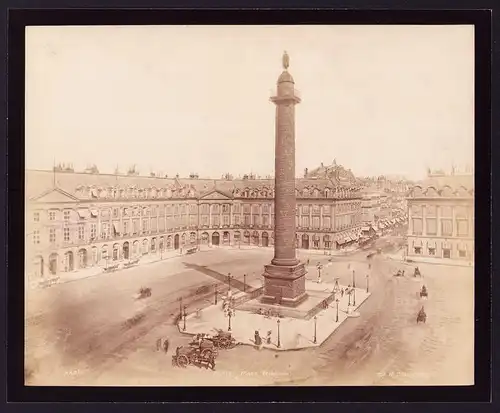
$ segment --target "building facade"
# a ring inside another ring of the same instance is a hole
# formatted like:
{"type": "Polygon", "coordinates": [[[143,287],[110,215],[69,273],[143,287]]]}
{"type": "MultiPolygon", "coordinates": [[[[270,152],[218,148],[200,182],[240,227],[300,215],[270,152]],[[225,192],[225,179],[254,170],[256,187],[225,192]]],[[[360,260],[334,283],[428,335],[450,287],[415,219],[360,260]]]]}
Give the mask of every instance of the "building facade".
{"type": "Polygon", "coordinates": [[[474,258],[474,202],[473,175],[466,176],[443,176],[438,180],[434,179],[417,185],[412,189],[407,200],[408,206],[409,222],[407,238],[407,257],[416,261],[422,257],[426,259],[432,258],[456,260],[460,260],[472,262],[474,258]]]}
{"type": "MultiPolygon", "coordinates": [[[[274,183],[273,179],[259,180],[210,180],[108,175],[92,173],[37,171],[26,171],[26,268],[31,277],[48,277],[63,271],[72,271],[93,266],[105,266],[145,255],[200,246],[242,246],[249,245],[266,247],[273,245],[274,231],[274,183]]],[[[330,180],[298,179],[296,183],[297,202],[295,219],[297,227],[296,244],[298,248],[331,250],[341,248],[358,240],[361,232],[361,197],[359,188],[330,180]]]]}

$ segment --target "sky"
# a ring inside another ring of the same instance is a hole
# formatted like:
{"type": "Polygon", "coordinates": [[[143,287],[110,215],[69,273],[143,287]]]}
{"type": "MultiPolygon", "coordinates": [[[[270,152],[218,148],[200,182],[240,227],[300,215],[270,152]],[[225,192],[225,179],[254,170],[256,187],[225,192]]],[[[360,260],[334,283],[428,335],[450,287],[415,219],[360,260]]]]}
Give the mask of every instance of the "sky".
{"type": "Polygon", "coordinates": [[[202,177],[218,178],[227,171],[236,176],[251,172],[264,176],[274,171],[275,107],[269,100],[282,69],[281,60],[284,49],[290,56],[290,71],[303,100],[296,108],[296,174],[334,160],[359,176],[395,174],[418,180],[425,175],[427,167],[449,169],[453,163],[460,166],[473,165],[474,137],[474,26],[312,26],[93,26],[27,27],[26,39],[26,168],[50,170],[55,162],[73,163],[75,170],[83,170],[87,164],[95,163],[102,173],[112,173],[117,166],[124,173],[133,163],[145,175],[153,171],[168,175],[197,173],[202,177]]]}

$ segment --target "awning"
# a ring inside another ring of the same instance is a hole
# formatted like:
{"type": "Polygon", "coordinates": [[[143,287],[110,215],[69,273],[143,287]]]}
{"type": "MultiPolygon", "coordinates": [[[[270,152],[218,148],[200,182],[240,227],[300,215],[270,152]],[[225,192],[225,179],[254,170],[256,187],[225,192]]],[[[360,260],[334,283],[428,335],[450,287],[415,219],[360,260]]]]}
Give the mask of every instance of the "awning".
{"type": "Polygon", "coordinates": [[[98,217],[98,210],[96,209],[91,209],[90,212],[93,218],[94,217],[98,217]]]}
{"type": "Polygon", "coordinates": [[[88,217],[89,213],[89,211],[87,210],[78,210],[77,212],[80,218],[82,219],[86,219],[88,217]]]}

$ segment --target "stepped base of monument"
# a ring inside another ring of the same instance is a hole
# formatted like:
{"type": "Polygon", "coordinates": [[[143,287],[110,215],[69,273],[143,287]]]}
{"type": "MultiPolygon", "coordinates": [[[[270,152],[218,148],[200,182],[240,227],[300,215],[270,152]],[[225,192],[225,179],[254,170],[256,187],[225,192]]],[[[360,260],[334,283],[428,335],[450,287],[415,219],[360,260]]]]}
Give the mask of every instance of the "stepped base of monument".
{"type": "MultiPolygon", "coordinates": [[[[306,320],[311,318],[326,308],[333,302],[335,302],[335,295],[332,291],[333,284],[323,289],[321,284],[316,284],[313,289],[307,289],[299,298],[299,303],[292,305],[283,305],[285,299],[282,299],[282,305],[274,304],[274,297],[267,297],[263,295],[245,302],[238,306],[236,310],[266,314],[272,317],[287,317],[306,320]]],[[[336,297],[339,298],[339,293],[336,297]]]]}

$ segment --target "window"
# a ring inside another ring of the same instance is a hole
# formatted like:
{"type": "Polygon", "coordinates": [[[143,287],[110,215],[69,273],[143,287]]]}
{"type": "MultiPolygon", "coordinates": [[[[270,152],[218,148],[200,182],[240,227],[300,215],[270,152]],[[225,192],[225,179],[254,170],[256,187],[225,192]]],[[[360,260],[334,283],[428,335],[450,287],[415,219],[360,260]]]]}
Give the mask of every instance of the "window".
{"type": "Polygon", "coordinates": [[[244,215],[244,225],[246,226],[250,225],[250,215],[244,215]]]}
{"type": "Polygon", "coordinates": [[[50,211],[49,214],[49,219],[50,221],[54,221],[56,218],[56,212],[54,211],[50,211]]]}
{"type": "Polygon", "coordinates": [[[127,221],[123,221],[123,231],[124,235],[128,234],[129,228],[129,222],[127,221]]]}
{"type": "Polygon", "coordinates": [[[328,205],[323,205],[323,214],[329,214],[330,212],[330,206],[328,205]]]}
{"type": "Polygon", "coordinates": [[[39,222],[40,220],[40,213],[38,212],[34,212],[33,217],[34,222],[39,222]]]}
{"type": "Polygon", "coordinates": [[[441,222],[442,226],[441,231],[442,229],[442,235],[445,236],[451,236],[453,232],[452,220],[450,219],[442,219],[441,222]]]}
{"type": "Polygon", "coordinates": [[[436,214],[437,210],[436,206],[431,205],[426,207],[426,215],[432,217],[436,217],[436,214]]]}
{"type": "Polygon", "coordinates": [[[307,216],[303,216],[302,219],[302,227],[307,228],[309,227],[309,217],[307,216]]]}
{"type": "Polygon", "coordinates": [[[261,218],[263,218],[263,225],[267,226],[269,223],[269,219],[268,215],[265,215],[261,218]]]}
{"type": "Polygon", "coordinates": [[[233,207],[233,211],[235,214],[239,214],[240,212],[240,204],[234,204],[233,207]]]}
{"type": "Polygon", "coordinates": [[[229,225],[229,217],[230,219],[229,215],[224,215],[223,217],[223,221],[224,225],[229,225]]]}
{"type": "Polygon", "coordinates": [[[181,214],[185,214],[186,212],[186,206],[187,205],[183,204],[181,206],[181,214]]]}
{"type": "Polygon", "coordinates": [[[414,218],[413,221],[413,234],[416,235],[421,235],[422,233],[422,219],[418,218],[414,218]]]}
{"type": "Polygon", "coordinates": [[[420,247],[414,247],[414,252],[416,255],[420,255],[422,252],[422,248],[420,247]]]}
{"type": "Polygon", "coordinates": [[[432,218],[434,219],[428,219],[426,220],[426,224],[427,228],[426,229],[427,235],[436,235],[437,233],[437,224],[436,219],[432,218]]]}
{"type": "Polygon", "coordinates": [[[56,241],[56,230],[54,228],[50,228],[49,233],[49,239],[50,243],[55,243],[56,241]]]}
{"type": "Polygon", "coordinates": [[[444,206],[442,207],[441,208],[441,216],[444,217],[452,217],[452,207],[448,206],[444,206]]]}
{"type": "Polygon", "coordinates": [[[313,216],[313,228],[315,229],[319,229],[320,227],[320,217],[315,216],[314,218],[313,216]]]}
{"type": "Polygon", "coordinates": [[[307,205],[303,205],[302,208],[302,214],[309,214],[309,206],[307,205]]]}
{"type": "Polygon", "coordinates": [[[219,206],[218,204],[214,204],[213,206],[212,204],[212,213],[217,214],[219,213],[219,206]]]}
{"type": "Polygon", "coordinates": [[[236,225],[240,225],[240,215],[235,215],[234,218],[234,224],[236,225]]]}
{"type": "Polygon", "coordinates": [[[422,206],[420,205],[413,205],[412,208],[412,215],[415,216],[421,216],[422,214],[422,206]]]}
{"type": "Polygon", "coordinates": [[[133,232],[134,234],[138,234],[139,232],[139,221],[140,220],[137,219],[133,220],[133,232]]]}
{"type": "Polygon", "coordinates": [[[209,205],[207,204],[202,204],[201,207],[201,213],[204,214],[209,214],[209,205]]]}
{"type": "Polygon", "coordinates": [[[38,230],[34,230],[33,235],[33,243],[36,244],[40,244],[40,231],[38,230]]]}
{"type": "Polygon", "coordinates": [[[264,214],[268,214],[269,212],[269,206],[268,204],[264,204],[262,207],[262,213],[264,214]]]}
{"type": "Polygon", "coordinates": [[[83,224],[79,224],[78,229],[78,239],[80,240],[84,240],[84,226],[83,224]]]}
{"type": "Polygon", "coordinates": [[[260,223],[260,216],[258,215],[254,215],[252,216],[253,220],[253,225],[259,225],[260,223]]]}
{"type": "Polygon", "coordinates": [[[64,242],[69,242],[70,240],[70,229],[67,227],[65,227],[63,231],[64,237],[64,242]]]}
{"type": "Polygon", "coordinates": [[[179,205],[175,205],[174,208],[174,213],[176,216],[179,212],[179,205]]]}
{"type": "Polygon", "coordinates": [[[459,250],[459,257],[461,258],[465,258],[467,257],[467,253],[466,250],[459,250]]]}
{"type": "MultiPolygon", "coordinates": [[[[151,230],[154,232],[158,231],[157,230],[157,218],[152,218],[151,221],[151,230]]],[[[185,216],[186,218],[188,217],[186,216],[185,216]]]]}
{"type": "Polygon", "coordinates": [[[435,256],[436,251],[434,247],[429,247],[428,250],[429,255],[431,256],[435,256]]]}
{"type": "Polygon", "coordinates": [[[195,204],[190,204],[189,208],[190,214],[196,214],[197,212],[197,205],[195,204]]]}
{"type": "Polygon", "coordinates": [[[166,213],[167,215],[171,215],[172,213],[172,206],[170,205],[166,205],[166,213]]]}
{"type": "Polygon", "coordinates": [[[320,206],[318,205],[313,205],[312,210],[313,213],[315,214],[319,214],[320,212],[320,206]]]}
{"type": "Polygon", "coordinates": [[[260,206],[258,205],[253,205],[252,208],[252,213],[255,214],[259,214],[260,212],[260,206]]]}
{"type": "Polygon", "coordinates": [[[222,212],[225,213],[229,213],[229,204],[223,204],[222,208],[222,212]]]}
{"type": "Polygon", "coordinates": [[[113,217],[116,218],[119,216],[119,209],[117,208],[113,208],[113,217]]]}
{"type": "MultiPolygon", "coordinates": [[[[160,232],[164,232],[165,230],[165,221],[164,217],[160,217],[158,223],[158,229],[160,232]]],[[[195,216],[194,218],[196,218],[195,216]]]]}
{"type": "Polygon", "coordinates": [[[451,258],[451,250],[449,249],[443,249],[443,258],[451,258]]]}
{"type": "Polygon", "coordinates": [[[457,220],[457,235],[460,236],[467,236],[468,234],[468,222],[469,221],[465,220],[460,219],[462,220],[457,220]]]}
{"type": "Polygon", "coordinates": [[[250,213],[250,205],[248,204],[244,204],[243,207],[243,212],[246,213],[250,213]]]}
{"type": "Polygon", "coordinates": [[[148,230],[148,221],[147,219],[143,219],[142,222],[142,230],[143,232],[147,232],[148,230]]]}
{"type": "Polygon", "coordinates": [[[64,211],[64,221],[69,221],[70,219],[70,211],[64,211]]]}
{"type": "Polygon", "coordinates": [[[331,228],[331,218],[329,217],[325,217],[324,215],[323,220],[323,228],[327,229],[331,228]]]}
{"type": "Polygon", "coordinates": [[[456,206],[455,209],[455,214],[456,218],[467,218],[467,211],[466,207],[462,206],[456,206]]]}
{"type": "Polygon", "coordinates": [[[212,215],[212,222],[214,226],[219,226],[219,217],[218,215],[214,215],[213,217],[212,215]]]}
{"type": "Polygon", "coordinates": [[[101,238],[106,239],[108,236],[109,228],[107,223],[102,223],[101,226],[101,238]]]}
{"type": "Polygon", "coordinates": [[[95,240],[96,238],[97,228],[97,224],[93,223],[92,225],[91,223],[91,240],[95,240]]]}

